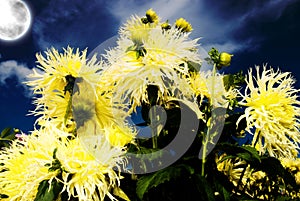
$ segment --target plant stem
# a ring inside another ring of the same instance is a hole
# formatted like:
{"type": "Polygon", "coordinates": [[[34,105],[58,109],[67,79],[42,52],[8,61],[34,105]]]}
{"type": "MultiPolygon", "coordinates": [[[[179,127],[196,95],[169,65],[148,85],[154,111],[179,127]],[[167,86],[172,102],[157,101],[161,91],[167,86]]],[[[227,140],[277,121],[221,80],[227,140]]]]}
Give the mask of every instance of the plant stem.
{"type": "Polygon", "coordinates": [[[70,94],[70,98],[69,98],[67,107],[66,112],[64,116],[64,126],[65,126],[69,116],[72,112],[72,102],[73,94],[70,94]]]}
{"type": "MultiPolygon", "coordinates": [[[[210,124],[206,126],[208,126],[208,128],[206,134],[203,138],[202,144],[203,148],[202,155],[201,175],[202,176],[204,177],[205,175],[205,167],[206,159],[207,149],[207,145],[210,139],[212,124],[213,126],[213,121],[215,118],[214,114],[212,113],[210,118],[211,118],[210,124]]],[[[216,74],[216,64],[214,64],[212,73],[212,77],[211,92],[210,103],[212,107],[214,103],[214,101],[213,103],[214,95],[215,78],[216,74]]]]}
{"type": "Polygon", "coordinates": [[[150,113],[150,118],[149,116],[150,120],[151,124],[150,123],[151,127],[152,141],[152,148],[155,149],[158,147],[157,142],[157,131],[158,133],[157,128],[158,130],[157,125],[157,121],[156,110],[155,105],[153,108],[152,106],[150,113]]]}

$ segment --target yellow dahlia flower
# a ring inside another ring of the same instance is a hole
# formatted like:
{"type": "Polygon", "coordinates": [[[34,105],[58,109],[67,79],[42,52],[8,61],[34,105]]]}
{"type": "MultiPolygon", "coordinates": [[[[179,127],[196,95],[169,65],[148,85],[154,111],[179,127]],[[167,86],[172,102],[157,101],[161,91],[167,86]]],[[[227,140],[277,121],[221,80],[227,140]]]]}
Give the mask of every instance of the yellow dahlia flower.
{"type": "Polygon", "coordinates": [[[116,125],[125,126],[126,122],[127,112],[126,114],[126,109],[127,105],[123,105],[118,103],[119,102],[114,101],[114,98],[113,91],[106,91],[105,88],[98,87],[97,89],[98,99],[96,100],[95,109],[97,118],[101,128],[106,129],[104,128],[110,127],[114,124],[116,125]]]}
{"type": "Polygon", "coordinates": [[[52,134],[52,132],[34,131],[31,135],[22,135],[22,140],[13,141],[10,147],[0,151],[0,194],[4,194],[8,196],[7,200],[14,201],[12,200],[25,201],[34,200],[37,193],[40,182],[44,180],[53,180],[59,172],[55,171],[49,171],[49,167],[45,164],[51,164],[53,160],[53,152],[61,143],[58,139],[57,135],[52,134]]]}
{"type": "Polygon", "coordinates": [[[103,135],[86,135],[86,136],[74,139],[67,142],[65,146],[58,148],[57,157],[61,164],[64,171],[62,174],[62,178],[64,186],[63,190],[67,192],[69,196],[76,197],[81,201],[90,200],[103,200],[107,196],[112,200],[116,200],[110,192],[116,187],[120,185],[120,180],[121,176],[113,169],[119,167],[117,166],[124,164],[124,158],[121,156],[125,153],[123,147],[112,147],[103,135]]]}
{"type": "MultiPolygon", "coordinates": [[[[77,129],[77,133],[80,135],[86,135],[89,129],[85,126],[92,127],[97,127],[97,134],[102,133],[106,133],[100,130],[104,130],[121,127],[127,131],[123,133],[132,133],[126,121],[126,117],[128,116],[126,112],[126,106],[114,102],[112,90],[113,90],[113,86],[106,86],[105,83],[101,83],[97,86],[95,95],[91,85],[83,80],[77,84],[78,90],[79,88],[79,93],[74,93],[72,99],[72,107],[73,117],[76,123],[77,129]],[[92,126],[87,124],[93,124],[92,126]]],[[[134,136],[133,134],[130,134],[132,140],[134,136]]],[[[125,144],[121,143],[123,147],[125,144]]],[[[124,140],[128,143],[128,140],[124,140]]],[[[123,141],[122,139],[119,140],[123,141]]]]}
{"type": "Polygon", "coordinates": [[[86,130],[86,135],[78,137],[62,131],[58,129],[49,122],[44,129],[32,131],[32,135],[24,136],[22,141],[14,141],[11,147],[1,151],[0,160],[1,165],[0,168],[0,193],[9,196],[7,200],[34,200],[37,193],[40,182],[55,179],[63,184],[62,192],[66,191],[70,197],[77,197],[80,201],[89,200],[103,200],[107,196],[112,200],[116,200],[111,193],[114,187],[119,187],[121,175],[116,171],[126,162],[124,156],[126,149],[122,146],[113,147],[103,134],[95,135],[89,132],[94,132],[93,129],[86,130]],[[56,170],[50,171],[49,164],[53,164],[54,159],[59,160],[60,166],[56,170]],[[54,150],[56,150],[56,158],[54,158],[54,150]]]}
{"type": "Polygon", "coordinates": [[[245,107],[246,105],[245,114],[240,117],[237,123],[243,118],[246,118],[247,126],[247,131],[253,134],[254,138],[252,144],[254,146],[263,154],[267,152],[269,156],[295,158],[299,149],[300,136],[299,129],[299,122],[298,118],[300,113],[300,102],[296,99],[298,98],[297,93],[299,90],[293,88],[294,81],[290,74],[286,72],[284,73],[280,72],[279,70],[275,71],[271,68],[267,70],[265,65],[260,74],[260,67],[256,66],[256,75],[253,79],[252,70],[251,68],[248,73],[247,84],[245,91],[245,94],[241,94],[243,100],[239,103],[245,107]]]}
{"type": "Polygon", "coordinates": [[[125,33],[121,32],[117,47],[107,52],[106,57],[110,66],[105,69],[103,73],[103,80],[110,80],[107,82],[115,84],[114,96],[114,100],[121,103],[127,103],[130,105],[129,112],[134,111],[137,106],[141,106],[142,102],[149,103],[147,92],[147,87],[152,84],[158,88],[158,99],[154,101],[159,104],[166,103],[171,97],[179,98],[180,95],[187,97],[191,100],[193,95],[188,89],[188,84],[186,77],[188,74],[188,60],[197,63],[201,62],[200,56],[197,51],[197,43],[198,39],[192,40],[189,39],[189,34],[182,34],[177,28],[172,28],[167,31],[162,31],[161,26],[147,30],[147,36],[142,42],[142,49],[134,45],[135,43],[127,38],[125,33]]]}
{"type": "MultiPolygon", "coordinates": [[[[279,158],[279,161],[280,159],[282,165],[286,168],[295,176],[295,180],[298,185],[300,185],[300,158],[293,159],[289,158],[279,158]]],[[[289,194],[292,198],[300,198],[300,192],[287,192],[289,191],[285,192],[285,193],[289,194]]]]}
{"type": "Polygon", "coordinates": [[[65,122],[68,120],[73,119],[70,112],[71,108],[73,88],[78,81],[75,79],[84,80],[92,85],[92,91],[95,92],[98,79],[99,79],[99,72],[102,68],[102,63],[97,61],[96,56],[92,57],[88,62],[86,57],[87,49],[81,52],[77,48],[75,53],[71,47],[67,47],[62,54],[53,48],[45,52],[46,54],[46,58],[41,54],[36,55],[38,64],[39,62],[38,68],[42,70],[42,73],[34,70],[34,73],[29,76],[33,79],[26,84],[33,88],[34,93],[40,95],[34,102],[37,107],[32,113],[36,115],[42,115],[37,121],[43,121],[43,119],[55,119],[56,122],[65,122]]]}
{"type": "Polygon", "coordinates": [[[265,173],[261,171],[253,171],[247,163],[243,160],[238,158],[236,159],[227,159],[223,160],[224,157],[226,157],[226,153],[216,158],[218,172],[219,171],[221,172],[228,177],[229,181],[231,181],[236,188],[238,184],[240,189],[241,190],[245,190],[245,192],[251,196],[254,196],[253,193],[256,193],[252,187],[252,186],[256,186],[256,191],[261,190],[267,186],[263,185],[262,179],[266,177],[265,173]],[[241,181],[240,178],[242,175],[243,174],[241,181]]]}
{"type": "Polygon", "coordinates": [[[294,174],[296,181],[296,183],[300,185],[300,158],[293,159],[285,158],[281,158],[278,160],[280,160],[283,166],[287,168],[294,174]]]}

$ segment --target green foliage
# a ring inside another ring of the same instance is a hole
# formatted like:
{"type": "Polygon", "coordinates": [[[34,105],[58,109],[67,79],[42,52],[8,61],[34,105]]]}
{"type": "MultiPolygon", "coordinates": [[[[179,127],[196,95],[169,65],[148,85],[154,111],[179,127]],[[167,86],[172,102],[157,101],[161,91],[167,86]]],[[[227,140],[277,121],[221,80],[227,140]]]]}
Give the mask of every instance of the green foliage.
{"type": "Polygon", "coordinates": [[[226,67],[229,66],[231,62],[231,58],[233,55],[226,52],[222,52],[220,53],[216,48],[212,47],[210,51],[208,52],[209,58],[204,59],[208,62],[208,64],[216,66],[219,71],[222,67],[226,67]]]}
{"type": "Polygon", "coordinates": [[[8,198],[8,196],[4,194],[0,194],[0,199],[3,198],[8,198]]]}
{"type": "Polygon", "coordinates": [[[165,182],[170,181],[179,177],[184,170],[189,172],[189,174],[193,174],[195,170],[191,167],[183,164],[175,166],[170,166],[166,168],[149,175],[141,176],[137,182],[136,192],[138,197],[142,200],[143,200],[144,194],[150,190],[152,188],[156,187],[165,182]]]}
{"type": "MultiPolygon", "coordinates": [[[[63,184],[59,181],[55,179],[51,180],[53,181],[46,180],[42,181],[39,186],[37,195],[34,201],[52,201],[57,199],[63,187],[63,184]]],[[[56,156],[57,148],[55,148],[53,152],[53,159],[52,163],[45,164],[46,167],[49,167],[48,170],[50,172],[58,171],[57,176],[57,178],[61,178],[62,170],[63,172],[62,167],[60,161],[58,160],[56,156]]]]}
{"type": "Polygon", "coordinates": [[[63,187],[63,185],[62,183],[57,181],[57,180],[54,179],[50,182],[49,180],[45,180],[41,182],[38,188],[38,192],[34,201],[52,201],[57,199],[59,194],[63,187]]]}
{"type": "Polygon", "coordinates": [[[3,129],[1,133],[0,134],[0,148],[3,147],[8,147],[9,145],[10,141],[15,139],[15,136],[18,130],[19,129],[15,129],[8,127],[4,129],[3,129]]]}
{"type": "Polygon", "coordinates": [[[61,163],[57,158],[56,156],[57,148],[55,148],[53,152],[53,160],[51,164],[49,163],[45,164],[46,167],[49,167],[48,171],[51,172],[53,172],[57,170],[58,170],[60,174],[62,171],[61,166],[62,168],[61,163]]]}
{"type": "Polygon", "coordinates": [[[235,88],[245,83],[245,75],[244,75],[242,70],[238,72],[233,74],[228,74],[224,75],[223,80],[225,87],[226,90],[228,90],[232,87],[233,88],[235,88]]]}
{"type": "MultiPolygon", "coordinates": [[[[243,170],[239,181],[236,187],[227,189],[225,189],[226,185],[220,185],[218,192],[225,192],[223,199],[226,200],[227,195],[226,191],[230,190],[233,191],[238,191],[243,196],[247,195],[244,192],[247,185],[249,185],[250,189],[249,188],[247,194],[252,194],[252,198],[253,197],[261,198],[257,200],[265,199],[272,200],[286,200],[291,198],[290,194],[300,191],[300,186],[296,184],[295,178],[281,163],[277,158],[264,155],[260,155],[255,148],[248,146],[240,146],[236,144],[226,143],[220,143],[215,147],[214,153],[219,154],[227,154],[217,163],[221,163],[226,160],[230,159],[234,162],[236,158],[237,159],[245,161],[244,165],[240,165],[239,168],[243,168],[243,170]],[[246,170],[247,166],[251,169],[252,173],[259,171],[265,172],[266,176],[261,179],[257,179],[254,183],[250,184],[251,183],[245,184],[245,186],[241,185],[241,180],[246,170]],[[286,192],[283,195],[282,192],[286,192]]],[[[239,197],[238,200],[246,200],[239,197]]]]}
{"type": "Polygon", "coordinates": [[[218,50],[216,48],[212,47],[210,51],[209,50],[208,55],[211,57],[206,59],[209,64],[214,65],[212,64],[217,64],[219,62],[220,54],[218,50]]]}
{"type": "Polygon", "coordinates": [[[239,158],[244,160],[248,163],[252,164],[257,163],[259,163],[261,159],[259,154],[255,148],[248,146],[240,146],[236,144],[226,143],[220,143],[216,145],[216,150],[220,150],[220,153],[226,153],[226,155],[222,160],[218,161],[221,162],[228,159],[232,159],[239,158]]]}

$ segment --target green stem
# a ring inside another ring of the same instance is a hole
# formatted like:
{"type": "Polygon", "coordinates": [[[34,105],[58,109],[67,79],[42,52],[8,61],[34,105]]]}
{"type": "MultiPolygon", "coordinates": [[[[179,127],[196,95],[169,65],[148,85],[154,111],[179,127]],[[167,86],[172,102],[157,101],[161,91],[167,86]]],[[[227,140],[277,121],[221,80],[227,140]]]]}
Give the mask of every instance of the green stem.
{"type": "Polygon", "coordinates": [[[64,116],[64,125],[66,125],[67,120],[71,112],[72,108],[72,98],[73,94],[71,94],[69,99],[68,102],[68,103],[65,115],[64,116]]]}
{"type": "MultiPolygon", "coordinates": [[[[204,178],[205,174],[205,168],[206,158],[206,154],[207,148],[206,150],[207,144],[207,140],[203,139],[203,143],[202,144],[203,148],[202,157],[202,161],[201,172],[201,176],[203,176],[204,178]]],[[[207,134],[209,132],[208,130],[207,134]]]]}
{"type": "MultiPolygon", "coordinates": [[[[202,144],[203,148],[202,155],[202,161],[201,176],[205,177],[205,167],[206,159],[207,149],[207,145],[209,141],[211,132],[212,120],[215,118],[212,113],[211,118],[211,122],[209,126],[208,124],[208,128],[206,134],[203,138],[202,144]]],[[[214,64],[212,74],[213,79],[212,80],[212,85],[211,92],[210,103],[213,107],[214,90],[215,83],[216,69],[216,64],[214,64]]]]}
{"type": "Polygon", "coordinates": [[[152,145],[153,149],[156,149],[158,147],[157,142],[157,133],[158,135],[157,131],[158,133],[157,128],[158,130],[157,125],[156,109],[154,106],[152,110],[151,108],[150,116],[149,119],[150,117],[151,127],[152,141],[152,145]]]}

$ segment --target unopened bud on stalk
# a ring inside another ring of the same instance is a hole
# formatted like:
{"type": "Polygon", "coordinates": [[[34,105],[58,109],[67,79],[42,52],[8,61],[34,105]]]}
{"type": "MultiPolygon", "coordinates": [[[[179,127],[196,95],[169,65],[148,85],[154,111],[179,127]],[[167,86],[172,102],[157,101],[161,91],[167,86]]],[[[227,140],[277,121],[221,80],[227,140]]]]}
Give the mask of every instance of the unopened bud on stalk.
{"type": "Polygon", "coordinates": [[[226,52],[221,52],[223,53],[220,53],[218,66],[221,67],[225,67],[229,66],[231,62],[231,58],[233,55],[226,52]]]}

